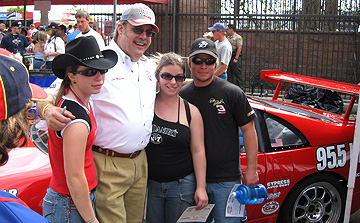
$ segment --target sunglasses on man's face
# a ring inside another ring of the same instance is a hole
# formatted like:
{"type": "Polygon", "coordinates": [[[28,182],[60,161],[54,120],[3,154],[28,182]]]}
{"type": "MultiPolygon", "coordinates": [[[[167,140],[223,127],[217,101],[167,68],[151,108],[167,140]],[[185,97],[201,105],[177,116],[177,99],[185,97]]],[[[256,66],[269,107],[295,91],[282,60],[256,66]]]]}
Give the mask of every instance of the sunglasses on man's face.
{"type": "Polygon", "coordinates": [[[175,81],[178,82],[184,82],[186,78],[185,76],[174,76],[168,73],[161,73],[159,74],[162,79],[170,81],[174,78],[175,78],[175,81]]]}
{"type": "Polygon", "coordinates": [[[76,71],[72,73],[77,74],[79,74],[90,77],[93,76],[94,76],[99,72],[100,74],[104,74],[109,70],[105,69],[107,70],[92,69],[88,69],[90,70],[80,71],[76,71]]]}
{"type": "Polygon", "coordinates": [[[205,62],[206,65],[211,65],[215,64],[217,59],[215,58],[210,58],[204,59],[197,57],[193,57],[192,60],[193,63],[199,65],[200,65],[205,62]]]}
{"type": "Polygon", "coordinates": [[[146,36],[148,37],[152,37],[156,34],[154,30],[152,29],[144,30],[144,28],[140,26],[141,27],[136,26],[134,27],[132,27],[134,33],[137,34],[141,34],[145,31],[146,32],[146,36]]]}

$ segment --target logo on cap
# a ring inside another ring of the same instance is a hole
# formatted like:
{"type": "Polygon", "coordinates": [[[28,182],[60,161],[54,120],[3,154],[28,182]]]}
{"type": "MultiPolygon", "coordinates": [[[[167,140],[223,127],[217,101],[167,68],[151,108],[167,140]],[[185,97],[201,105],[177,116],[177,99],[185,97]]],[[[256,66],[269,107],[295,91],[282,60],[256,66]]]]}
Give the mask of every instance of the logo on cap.
{"type": "Polygon", "coordinates": [[[142,8],[140,8],[138,12],[140,16],[144,17],[144,18],[152,20],[154,17],[154,13],[151,11],[146,7],[142,8]]]}
{"type": "Polygon", "coordinates": [[[208,42],[204,41],[202,41],[198,44],[199,48],[206,48],[208,46],[208,42]]]}

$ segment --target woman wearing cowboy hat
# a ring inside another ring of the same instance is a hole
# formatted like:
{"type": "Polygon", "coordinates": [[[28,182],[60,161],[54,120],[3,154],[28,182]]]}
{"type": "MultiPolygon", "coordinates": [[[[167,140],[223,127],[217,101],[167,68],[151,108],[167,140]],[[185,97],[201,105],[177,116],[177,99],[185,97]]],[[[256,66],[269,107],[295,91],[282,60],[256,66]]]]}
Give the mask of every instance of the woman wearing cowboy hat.
{"type": "Polygon", "coordinates": [[[53,173],[48,190],[43,202],[43,215],[51,222],[98,222],[94,213],[94,192],[97,185],[95,168],[93,163],[92,146],[94,142],[97,125],[89,101],[91,95],[99,93],[104,81],[107,69],[112,68],[117,62],[117,56],[115,52],[111,50],[100,51],[99,46],[93,36],[84,37],[78,38],[68,43],[65,49],[65,54],[58,55],[53,61],[52,68],[55,75],[63,80],[55,101],[55,105],[71,112],[76,117],[65,128],[60,131],[48,130],[49,134],[49,139],[48,144],[50,161],[53,173]]]}

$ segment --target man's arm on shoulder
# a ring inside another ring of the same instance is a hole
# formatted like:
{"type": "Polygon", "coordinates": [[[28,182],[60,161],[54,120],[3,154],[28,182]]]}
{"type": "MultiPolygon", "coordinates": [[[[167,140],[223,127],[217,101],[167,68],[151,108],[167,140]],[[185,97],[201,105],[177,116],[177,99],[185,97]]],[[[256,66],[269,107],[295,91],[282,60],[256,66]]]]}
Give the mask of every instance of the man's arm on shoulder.
{"type": "Polygon", "coordinates": [[[39,114],[41,114],[41,117],[47,121],[47,124],[49,128],[53,130],[58,131],[64,128],[68,122],[69,122],[76,117],[72,115],[72,113],[66,110],[63,115],[62,113],[61,115],[62,109],[62,108],[57,107],[52,104],[54,99],[53,100],[53,95],[49,94],[47,100],[43,101],[38,101],[36,104],[36,109],[39,114]]]}
{"type": "Polygon", "coordinates": [[[244,143],[246,153],[247,161],[247,167],[244,176],[244,183],[250,187],[252,188],[256,186],[258,182],[259,179],[257,171],[257,166],[258,146],[258,142],[254,121],[251,121],[245,125],[240,127],[243,133],[244,143]]]}

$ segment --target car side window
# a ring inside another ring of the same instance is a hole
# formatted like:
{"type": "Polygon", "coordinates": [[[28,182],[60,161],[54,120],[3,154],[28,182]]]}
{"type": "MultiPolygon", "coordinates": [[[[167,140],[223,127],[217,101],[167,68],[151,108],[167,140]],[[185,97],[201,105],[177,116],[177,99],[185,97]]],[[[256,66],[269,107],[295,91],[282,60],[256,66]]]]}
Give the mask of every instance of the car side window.
{"type": "Polygon", "coordinates": [[[269,136],[270,143],[273,150],[276,151],[286,149],[299,148],[303,147],[307,144],[307,140],[306,139],[301,133],[301,132],[291,125],[285,121],[277,117],[268,114],[264,114],[264,116],[269,136]]]}

